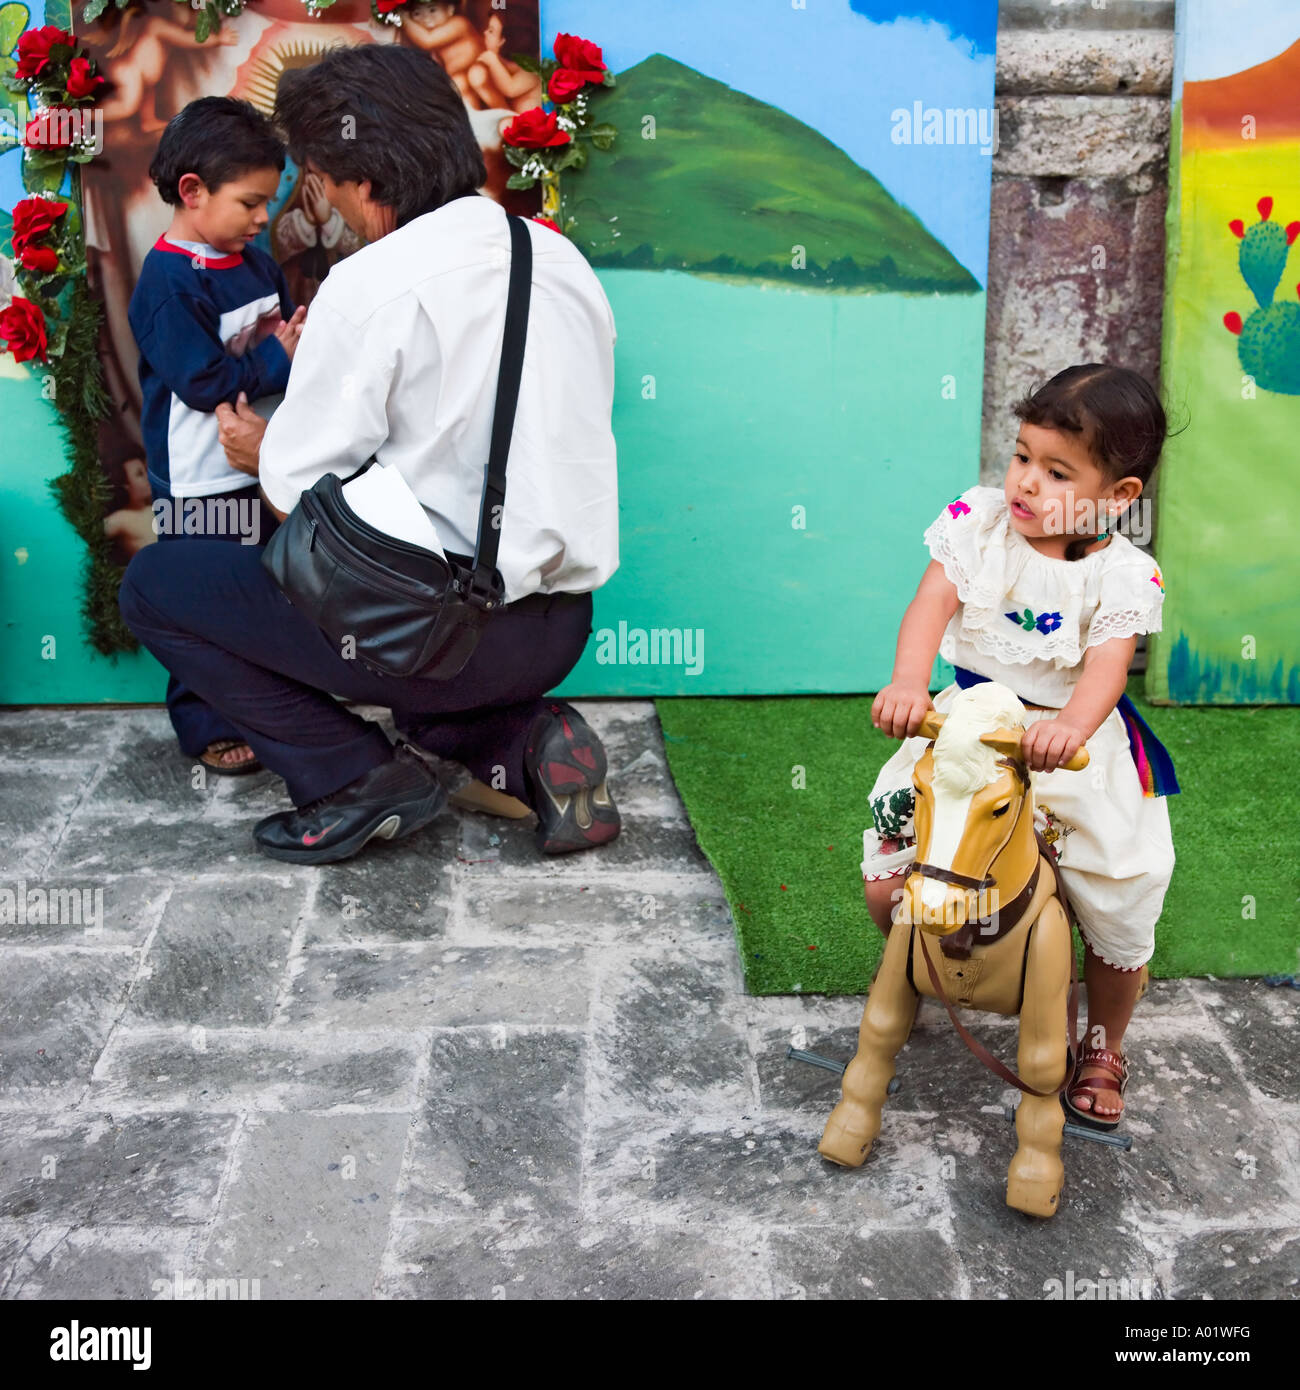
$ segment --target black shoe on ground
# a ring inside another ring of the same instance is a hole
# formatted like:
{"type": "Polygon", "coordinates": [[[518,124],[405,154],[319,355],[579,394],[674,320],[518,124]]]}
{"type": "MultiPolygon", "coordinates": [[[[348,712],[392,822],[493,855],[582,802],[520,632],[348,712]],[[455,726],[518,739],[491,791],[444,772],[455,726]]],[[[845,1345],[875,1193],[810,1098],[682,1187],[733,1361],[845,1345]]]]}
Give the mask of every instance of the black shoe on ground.
{"type": "Polygon", "coordinates": [[[620,833],[621,819],[606,787],[607,758],[602,745],[585,720],[566,704],[550,701],[546,711],[535,719],[525,748],[525,768],[532,788],[534,808],[540,820],[535,838],[542,853],[559,854],[590,848],[609,842],[620,833]]]}
{"type": "Polygon", "coordinates": [[[267,816],[254,827],[253,836],[262,852],[278,860],[302,863],[332,863],[356,855],[371,838],[401,839],[431,822],[446,804],[447,796],[431,767],[404,743],[395,746],[393,759],[334,793],[300,808],[267,816]]]}

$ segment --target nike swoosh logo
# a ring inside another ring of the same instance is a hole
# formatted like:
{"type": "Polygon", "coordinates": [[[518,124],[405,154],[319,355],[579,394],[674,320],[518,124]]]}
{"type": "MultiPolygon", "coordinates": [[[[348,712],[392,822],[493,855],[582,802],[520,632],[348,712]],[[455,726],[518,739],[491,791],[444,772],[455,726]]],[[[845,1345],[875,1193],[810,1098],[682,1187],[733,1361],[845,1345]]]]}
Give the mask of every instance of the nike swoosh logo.
{"type": "Polygon", "coordinates": [[[313,846],[332,830],[342,823],[341,820],[332,823],[316,835],[304,833],[302,837],[302,842],[304,846],[313,846]]]}

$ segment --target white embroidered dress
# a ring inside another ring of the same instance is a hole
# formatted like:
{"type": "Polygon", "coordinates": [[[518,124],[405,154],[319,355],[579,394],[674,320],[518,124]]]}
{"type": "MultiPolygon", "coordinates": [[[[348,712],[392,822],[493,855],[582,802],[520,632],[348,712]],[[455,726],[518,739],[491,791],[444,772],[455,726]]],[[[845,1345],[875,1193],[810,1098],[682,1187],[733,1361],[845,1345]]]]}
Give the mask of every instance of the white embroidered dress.
{"type": "MultiPolygon", "coordinates": [[[[949,661],[1009,687],[1027,704],[1049,707],[1030,714],[1030,721],[1054,718],[1070,698],[1082,674],[1085,650],[1109,639],[1159,631],[1163,586],[1157,565],[1126,538],[1116,535],[1103,547],[1074,562],[1042,555],[1012,525],[1001,488],[973,487],[947,506],[923,537],[958,592],[960,605],[943,634],[939,653],[949,661]]],[[[1084,772],[1033,773],[1038,824],[1055,844],[1064,881],[1085,939],[1107,963],[1125,970],[1139,969],[1154,953],[1154,929],[1172,873],[1174,854],[1165,798],[1144,796],[1121,715],[1114,709],[1087,742],[1091,762],[1084,772]]],[[[915,856],[914,847],[882,854],[881,839],[911,837],[911,773],[929,741],[907,738],[880,771],[870,795],[873,824],[864,831],[863,875],[870,880],[903,875],[915,856]]],[[[934,697],[935,710],[945,714],[960,687],[953,683],[934,697]]]]}

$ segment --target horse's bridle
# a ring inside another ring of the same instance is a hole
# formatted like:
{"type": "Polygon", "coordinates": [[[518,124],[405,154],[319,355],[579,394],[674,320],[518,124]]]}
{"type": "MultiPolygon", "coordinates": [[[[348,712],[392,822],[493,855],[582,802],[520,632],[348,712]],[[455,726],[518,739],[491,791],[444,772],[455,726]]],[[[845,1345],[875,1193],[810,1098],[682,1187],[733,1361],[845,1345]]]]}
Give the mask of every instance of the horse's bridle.
{"type": "MultiPolygon", "coordinates": [[[[950,885],[977,892],[996,887],[996,880],[990,876],[979,879],[918,860],[914,862],[912,871],[924,878],[931,878],[950,885]]],[[[1009,758],[999,759],[998,766],[1008,767],[1017,773],[1023,784],[1021,805],[1009,831],[990,857],[989,863],[993,863],[1014,835],[1029,799],[1028,795],[1029,781],[1027,770],[1024,765],[1009,758]]]]}

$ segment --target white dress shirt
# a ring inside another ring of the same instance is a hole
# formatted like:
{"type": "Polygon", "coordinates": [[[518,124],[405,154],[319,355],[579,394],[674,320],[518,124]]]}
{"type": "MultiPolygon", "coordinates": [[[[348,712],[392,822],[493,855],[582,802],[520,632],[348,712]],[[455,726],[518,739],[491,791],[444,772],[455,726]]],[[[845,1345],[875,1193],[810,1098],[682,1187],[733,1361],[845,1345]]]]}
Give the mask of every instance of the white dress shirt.
{"type": "MultiPolygon", "coordinates": [[[[510,260],[509,226],[501,205],[483,195],[454,200],[370,244],[333,266],[310,306],[283,401],[269,423],[260,452],[260,482],[269,501],[284,513],[327,471],[346,478],[372,456],[398,469],[427,512],[445,550],[473,555],[502,346],[510,260]]],[[[534,259],[526,348],[507,473],[498,562],[509,602],[534,592],[586,592],[604,585],[618,566],[616,452],[611,427],[615,325],[608,301],[592,268],[569,238],[529,220],[534,259]]]]}

